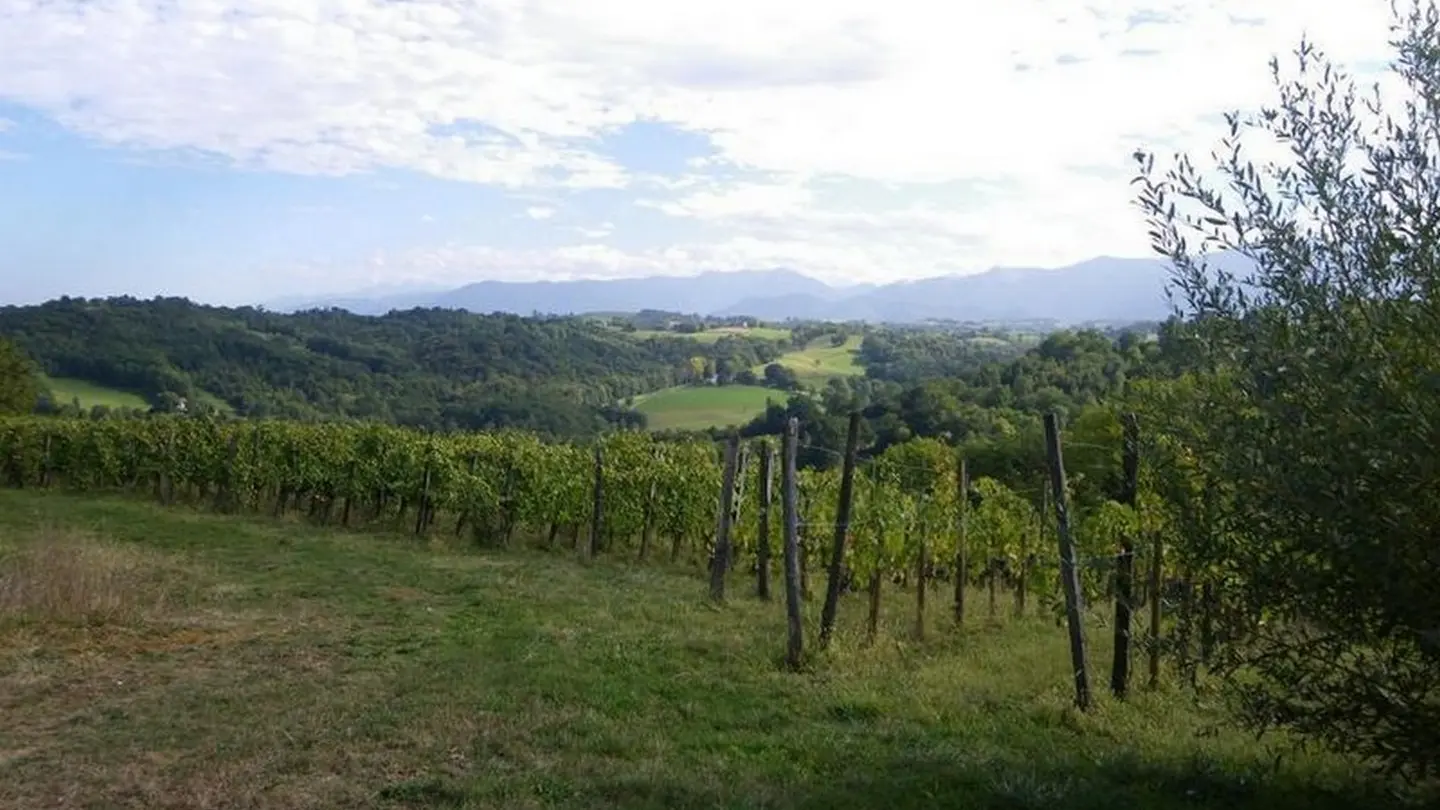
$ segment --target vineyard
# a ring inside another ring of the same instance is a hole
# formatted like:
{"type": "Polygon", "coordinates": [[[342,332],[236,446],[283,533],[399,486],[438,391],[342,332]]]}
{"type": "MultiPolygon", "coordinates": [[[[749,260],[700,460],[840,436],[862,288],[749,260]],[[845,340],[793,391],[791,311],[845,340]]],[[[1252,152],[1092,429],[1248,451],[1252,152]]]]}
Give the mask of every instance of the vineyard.
{"type": "MultiPolygon", "coordinates": [[[[635,559],[711,565],[718,597],[744,577],[747,591],[769,599],[772,569],[782,568],[784,470],[774,440],[734,440],[730,448],[704,441],[659,441],[642,432],[615,433],[592,445],[546,443],[525,432],[435,435],[390,426],[228,421],[178,417],[119,420],[69,420],[27,416],[0,421],[0,481],[11,487],[60,487],[77,491],[134,491],[221,511],[300,515],[319,524],[401,527],[416,534],[447,533],[492,549],[526,541],[591,555],[628,555],[635,559]],[[715,555],[716,538],[723,538],[724,555],[715,555]]],[[[873,636],[882,587],[898,585],[915,590],[916,632],[923,632],[927,597],[940,581],[951,585],[944,597],[931,596],[932,604],[951,599],[957,623],[979,596],[986,614],[1046,612],[1063,617],[1061,549],[1050,481],[1038,469],[1034,488],[1019,491],[991,477],[970,478],[956,449],[934,439],[915,439],[826,470],[801,469],[794,474],[796,571],[801,599],[821,589],[811,581],[838,579],[834,591],[869,591],[873,636]],[[846,468],[853,470],[849,503],[840,514],[846,468]],[[843,541],[843,557],[834,560],[836,539],[843,541]]],[[[1141,491],[1129,506],[1110,499],[1095,505],[1075,502],[1066,483],[1066,525],[1075,545],[1077,601],[1086,604],[1115,596],[1117,563],[1143,573],[1124,610],[1154,602],[1156,590],[1170,575],[1150,563],[1173,524],[1164,501],[1141,491]]],[[[1122,455],[1119,442],[1091,456],[1104,464],[1122,455]]],[[[1149,644],[1159,641],[1158,627],[1151,627],[1149,644]]]]}

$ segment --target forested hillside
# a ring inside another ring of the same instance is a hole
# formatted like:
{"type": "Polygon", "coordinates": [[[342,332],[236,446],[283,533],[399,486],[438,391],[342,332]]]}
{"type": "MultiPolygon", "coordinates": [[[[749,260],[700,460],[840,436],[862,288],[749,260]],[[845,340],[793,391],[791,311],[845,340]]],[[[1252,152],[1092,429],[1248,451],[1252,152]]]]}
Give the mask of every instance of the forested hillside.
{"type": "Polygon", "coordinates": [[[49,376],[78,378],[142,395],[163,410],[183,396],[195,408],[216,397],[240,415],[307,419],[356,418],[438,429],[516,426],[565,435],[588,435],[628,416],[610,405],[625,397],[689,381],[708,360],[744,367],[771,361],[781,353],[781,342],[737,336],[706,344],[680,337],[635,337],[581,319],[480,315],[441,310],[409,310],[374,318],[335,310],[276,315],[259,309],[207,307],[181,299],[60,299],[40,306],[0,308],[0,335],[12,338],[49,376]]]}
{"type": "MultiPolygon", "coordinates": [[[[1070,410],[1111,396],[1156,353],[1138,333],[1058,332],[1048,336],[968,329],[865,328],[857,324],[795,324],[791,332],[773,329],[696,333],[636,330],[625,318],[520,317],[418,309],[369,317],[331,309],[283,315],[252,308],[207,307],[179,299],[60,299],[40,306],[0,308],[0,337],[10,337],[51,380],[80,380],[142,397],[158,411],[172,411],[183,398],[191,412],[218,408],[242,417],[277,417],[308,420],[357,419],[442,430],[520,427],[556,436],[586,437],[611,427],[643,426],[645,417],[623,404],[632,397],[687,383],[762,384],[793,391],[788,404],[760,417],[746,433],[774,433],[785,415],[799,415],[818,430],[854,408],[865,409],[868,428],[884,447],[915,435],[960,440],[991,433],[993,425],[1022,425],[1048,409],[1070,410]],[[799,379],[766,363],[787,362],[816,342],[841,346],[863,331],[852,374],[799,379]]],[[[56,384],[49,408],[66,406],[69,398],[56,384]]]]}
{"type": "Polygon", "coordinates": [[[1040,419],[1048,411],[1074,417],[1085,407],[1118,402],[1132,380],[1148,377],[1174,377],[1183,362],[1184,345],[1172,324],[1162,325],[1157,340],[1127,329],[1113,336],[1092,330],[1054,332],[1026,350],[1018,340],[1008,341],[966,333],[925,333],[889,330],[868,334],[859,353],[867,375],[832,379],[818,397],[801,394],[773,406],[741,430],[745,436],[778,435],[790,417],[800,418],[808,448],[801,456],[803,466],[833,467],[843,446],[846,414],[855,410],[862,412],[862,444],[877,453],[913,438],[931,438],[968,446],[972,450],[1001,445],[1011,448],[1001,455],[1013,458],[1018,452],[1032,460],[1042,453],[1040,419]]]}

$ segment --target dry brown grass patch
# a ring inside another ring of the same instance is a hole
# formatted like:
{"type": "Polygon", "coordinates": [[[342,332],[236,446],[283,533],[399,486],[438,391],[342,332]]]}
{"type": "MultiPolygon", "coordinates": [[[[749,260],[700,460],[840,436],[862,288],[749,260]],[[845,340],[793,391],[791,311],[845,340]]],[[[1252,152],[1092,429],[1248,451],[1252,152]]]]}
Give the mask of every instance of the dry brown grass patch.
{"type": "Polygon", "coordinates": [[[85,533],[60,529],[46,529],[10,548],[0,547],[0,615],[36,621],[94,624],[133,622],[163,611],[171,598],[164,557],[85,533]]]}

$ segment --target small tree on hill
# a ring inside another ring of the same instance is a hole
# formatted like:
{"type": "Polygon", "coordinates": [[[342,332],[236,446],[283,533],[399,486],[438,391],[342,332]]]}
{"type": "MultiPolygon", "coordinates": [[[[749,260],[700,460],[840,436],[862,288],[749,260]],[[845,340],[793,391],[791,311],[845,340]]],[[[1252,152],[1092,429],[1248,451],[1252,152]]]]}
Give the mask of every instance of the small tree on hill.
{"type": "Polygon", "coordinates": [[[1400,99],[1359,101],[1352,81],[1307,41],[1299,45],[1293,75],[1272,62],[1279,104],[1249,118],[1234,116],[1211,171],[1202,172],[1185,156],[1164,173],[1142,152],[1139,201],[1148,217],[1156,250],[1174,263],[1173,283],[1199,347],[1197,401],[1173,417],[1200,426],[1189,432],[1217,509],[1186,531],[1197,568],[1224,600],[1215,669],[1229,675],[1252,720],[1283,726],[1372,758],[1393,771],[1424,779],[1440,770],[1440,465],[1440,127],[1440,17],[1432,1],[1396,11],[1393,72],[1407,91],[1400,99]],[[1217,249],[1237,251],[1255,262],[1253,275],[1225,272],[1199,254],[1217,249]],[[1255,147],[1265,141],[1280,147],[1274,160],[1251,161],[1255,147]]]}
{"type": "Polygon", "coordinates": [[[35,367],[17,345],[5,339],[0,339],[0,415],[31,413],[35,409],[42,391],[35,367]]]}

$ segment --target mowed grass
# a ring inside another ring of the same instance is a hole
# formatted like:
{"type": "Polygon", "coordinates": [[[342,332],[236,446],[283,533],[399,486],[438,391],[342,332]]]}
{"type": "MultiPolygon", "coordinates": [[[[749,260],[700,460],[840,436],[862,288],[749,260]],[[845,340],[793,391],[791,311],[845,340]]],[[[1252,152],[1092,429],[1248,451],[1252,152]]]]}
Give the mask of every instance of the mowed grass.
{"type": "MultiPolygon", "coordinates": [[[[1221,710],[1169,691],[1141,692],[1124,705],[1102,696],[1089,716],[1071,710],[1066,634],[1047,619],[976,620],[957,633],[936,598],[924,644],[910,640],[913,593],[891,589],[879,644],[862,645],[863,596],[843,599],[836,645],[797,675],[777,665],[784,643],[783,600],[761,604],[737,573],[727,605],[712,607],[696,560],[687,568],[634,564],[628,551],[585,564],[566,551],[481,552],[401,537],[322,530],[287,521],[217,517],[129,500],[4,490],[0,502],[0,806],[140,808],[813,808],[820,810],[891,808],[1384,808],[1396,806],[1346,761],[1233,732],[1221,710]]],[[[1104,660],[1104,632],[1092,632],[1094,661],[1104,660]]],[[[812,639],[818,598],[805,604],[812,639]]]]}
{"type": "Polygon", "coordinates": [[[790,330],[770,327],[741,328],[737,327],[724,327],[688,334],[662,330],[637,330],[631,334],[638,339],[674,337],[686,338],[702,343],[714,343],[727,336],[743,336],[766,340],[788,340],[791,334],[790,330]]]}
{"type": "MultiPolygon", "coordinates": [[[[803,384],[815,387],[823,386],[830,378],[864,374],[865,368],[857,362],[857,353],[864,337],[852,336],[841,346],[833,346],[828,337],[820,338],[808,344],[805,349],[784,354],[777,362],[793,371],[803,384]]],[[[754,369],[756,374],[763,374],[763,365],[754,369]]]]}
{"type": "Polygon", "coordinates": [[[113,408],[128,408],[149,409],[149,404],[139,395],[106,387],[82,380],[70,378],[45,376],[41,378],[41,385],[52,393],[56,403],[66,404],[78,399],[82,408],[88,409],[98,405],[113,408]]]}
{"type": "Polygon", "coordinates": [[[787,396],[784,392],[757,386],[689,386],[666,389],[637,399],[635,408],[647,416],[649,428],[653,430],[701,430],[714,426],[725,426],[746,423],[764,411],[768,398],[782,403],[787,396]]]}
{"type": "MultiPolygon", "coordinates": [[[[40,381],[43,387],[49,390],[58,404],[67,404],[78,399],[82,408],[88,409],[98,405],[114,408],[127,408],[148,410],[151,404],[141,396],[130,392],[120,391],[80,379],[42,376],[40,381]]],[[[207,392],[200,392],[196,398],[223,413],[233,413],[233,407],[222,399],[207,392]]]]}

